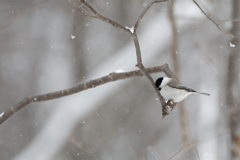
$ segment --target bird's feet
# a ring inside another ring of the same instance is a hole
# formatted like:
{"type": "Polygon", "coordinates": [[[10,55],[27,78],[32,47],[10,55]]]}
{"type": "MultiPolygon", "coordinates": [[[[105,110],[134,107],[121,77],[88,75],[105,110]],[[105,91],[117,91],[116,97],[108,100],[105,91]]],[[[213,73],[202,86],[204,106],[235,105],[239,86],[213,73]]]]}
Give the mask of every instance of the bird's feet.
{"type": "Polygon", "coordinates": [[[168,100],[163,110],[162,117],[163,115],[162,119],[166,116],[164,115],[169,115],[170,113],[173,109],[175,105],[176,104],[172,101],[174,100],[169,99],[171,100],[168,100]]]}

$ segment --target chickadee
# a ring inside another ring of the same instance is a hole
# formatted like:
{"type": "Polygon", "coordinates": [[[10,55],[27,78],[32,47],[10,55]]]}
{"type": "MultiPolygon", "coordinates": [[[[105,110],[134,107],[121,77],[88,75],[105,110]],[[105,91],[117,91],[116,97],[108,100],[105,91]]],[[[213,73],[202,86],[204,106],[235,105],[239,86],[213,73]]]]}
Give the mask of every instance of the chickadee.
{"type": "Polygon", "coordinates": [[[192,94],[201,94],[209,96],[211,94],[198,92],[190,88],[189,88],[182,84],[178,81],[174,79],[166,77],[161,77],[157,79],[155,83],[156,87],[160,92],[162,96],[163,96],[166,101],[172,100],[175,103],[179,102],[186,98],[188,96],[192,94]]]}

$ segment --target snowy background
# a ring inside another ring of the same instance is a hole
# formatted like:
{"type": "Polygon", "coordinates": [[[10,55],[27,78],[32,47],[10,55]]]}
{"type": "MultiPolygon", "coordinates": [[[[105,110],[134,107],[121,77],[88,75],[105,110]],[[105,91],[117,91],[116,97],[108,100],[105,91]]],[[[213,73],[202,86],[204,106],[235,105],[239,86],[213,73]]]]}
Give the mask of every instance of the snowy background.
{"type": "MultiPolygon", "coordinates": [[[[199,95],[193,95],[184,100],[186,111],[187,124],[189,128],[189,138],[192,143],[185,145],[182,139],[179,111],[178,105],[171,114],[161,119],[162,110],[156,94],[145,77],[134,78],[107,84],[63,98],[50,101],[31,104],[21,110],[0,126],[0,160],[7,160],[86,160],[90,159],[103,160],[161,159],[166,160],[182,149],[173,159],[180,160],[192,160],[196,159],[207,160],[229,160],[231,155],[231,140],[228,121],[228,108],[224,91],[226,86],[229,53],[231,49],[239,49],[230,45],[234,39],[219,31],[215,25],[205,17],[191,0],[176,0],[174,6],[177,28],[178,43],[177,56],[179,61],[181,77],[180,81],[192,88],[202,92],[211,93],[210,97],[199,95]]],[[[126,71],[136,70],[136,58],[134,45],[130,35],[100,20],[84,17],[80,10],[72,6],[65,0],[9,0],[0,2],[0,113],[5,111],[30,95],[37,95],[69,88],[81,83],[106,75],[119,69],[126,71]]],[[[145,67],[152,67],[168,63],[170,68],[173,69],[173,62],[170,49],[172,41],[171,24],[168,14],[171,1],[156,4],[146,13],[137,31],[142,52],[143,63],[145,67]]],[[[125,26],[132,27],[141,12],[151,0],[87,0],[99,13],[125,26]]],[[[232,11],[232,1],[220,0],[202,0],[199,4],[209,13],[219,19],[231,19],[232,11]]],[[[225,31],[230,32],[233,23],[225,22],[220,25],[225,31]]],[[[165,75],[162,73],[151,75],[155,79],[165,75]]],[[[240,63],[236,63],[238,69],[240,63]]]]}

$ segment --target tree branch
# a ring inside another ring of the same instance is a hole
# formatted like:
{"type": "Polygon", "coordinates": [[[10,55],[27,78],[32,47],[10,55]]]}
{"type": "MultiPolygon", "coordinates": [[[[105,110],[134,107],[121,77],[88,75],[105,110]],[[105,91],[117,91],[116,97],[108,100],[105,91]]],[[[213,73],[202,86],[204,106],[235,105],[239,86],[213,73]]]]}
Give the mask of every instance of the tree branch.
{"type": "MultiPolygon", "coordinates": [[[[177,104],[172,104],[172,102],[166,103],[164,99],[159,92],[155,86],[155,84],[152,78],[149,74],[158,72],[163,71],[167,76],[178,80],[177,78],[169,68],[167,64],[160,66],[146,69],[142,63],[141,52],[139,42],[137,36],[136,31],[141,22],[142,19],[145,14],[154,3],[165,2],[171,0],[155,0],[149,3],[142,12],[139,17],[134,26],[134,30],[123,26],[104,16],[100,14],[95,10],[84,0],[79,0],[81,3],[81,5],[77,5],[72,2],[68,0],[69,3],[75,7],[80,8],[84,12],[87,17],[97,18],[110,24],[114,27],[118,28],[130,34],[133,39],[136,51],[137,61],[137,66],[140,70],[136,71],[121,73],[111,73],[107,76],[96,79],[68,89],[41,95],[34,96],[30,96],[26,98],[5,112],[0,114],[0,125],[14,114],[29,104],[35,102],[45,101],[54,99],[70,95],[76,93],[110,82],[122,79],[124,79],[136,76],[146,76],[150,83],[154,89],[162,105],[163,117],[166,115],[169,115],[173,108],[177,104]],[[94,16],[89,14],[83,7],[85,7],[94,14],[94,16]]],[[[237,38],[223,31],[215,21],[207,14],[203,10],[198,4],[195,0],[192,0],[205,15],[209,19],[217,26],[219,30],[228,35],[234,38],[237,38]]]]}
{"type": "MultiPolygon", "coordinates": [[[[143,76],[143,74],[140,70],[137,70],[129,72],[117,73],[113,72],[106,76],[97,79],[91,80],[87,82],[68,89],[58,91],[50,93],[39,95],[33,96],[29,96],[14,106],[7,110],[7,111],[0,114],[0,125],[13,115],[26,106],[31,103],[38,102],[46,101],[55,99],[71,95],[88,89],[94,88],[96,87],[107,83],[125,79],[134,77],[138,77],[143,76]]],[[[168,64],[163,64],[165,65],[154,67],[148,68],[147,67],[146,72],[150,74],[161,72],[163,72],[167,75],[171,75],[172,73],[170,69],[168,68],[168,64]]]]}
{"type": "Polygon", "coordinates": [[[214,23],[220,31],[229,36],[236,39],[238,38],[224,31],[220,28],[219,24],[214,21],[200,6],[195,0],[192,1],[196,4],[196,5],[208,19],[214,23]]]}
{"type": "MultiPolygon", "coordinates": [[[[137,65],[136,65],[146,77],[152,86],[160,100],[162,107],[163,114],[163,118],[165,115],[169,115],[175,105],[176,104],[167,105],[164,99],[161,95],[157,88],[156,89],[155,83],[152,78],[146,70],[142,62],[141,53],[139,42],[138,38],[137,37],[136,31],[141,21],[141,20],[150,7],[155,3],[162,2],[171,1],[169,0],[155,0],[149,3],[142,12],[136,22],[133,28],[135,29],[133,29],[128,27],[124,27],[116,22],[115,22],[108,18],[103,16],[100,14],[95,10],[84,0],[79,0],[83,5],[95,15],[94,17],[87,13],[85,16],[90,17],[97,18],[102,20],[112,25],[113,26],[123,30],[128,33],[130,34],[133,39],[135,47],[137,60],[137,65]]],[[[70,0],[67,0],[75,7],[78,5],[73,4],[70,0]]],[[[170,78],[176,78],[176,77],[172,72],[172,77],[170,78]]],[[[83,6],[81,6],[77,8],[83,8],[83,6]]],[[[87,12],[85,11],[84,11],[85,13],[87,12]]]]}
{"type": "Polygon", "coordinates": [[[126,32],[130,33],[131,35],[131,31],[125,27],[104,16],[100,14],[95,10],[86,2],[83,0],[79,0],[82,4],[78,6],[79,5],[74,4],[71,0],[68,0],[68,1],[72,6],[82,9],[85,14],[86,17],[90,17],[99,19],[106,22],[110,24],[114,27],[118,28],[125,31],[126,32]],[[91,11],[94,15],[95,16],[90,15],[84,8],[83,10],[83,6],[84,6],[91,11]]]}
{"type": "Polygon", "coordinates": [[[136,30],[141,22],[143,17],[150,7],[155,3],[164,2],[169,1],[171,0],[156,0],[151,2],[145,7],[145,8],[140,15],[134,26],[134,32],[136,32],[136,30]]]}

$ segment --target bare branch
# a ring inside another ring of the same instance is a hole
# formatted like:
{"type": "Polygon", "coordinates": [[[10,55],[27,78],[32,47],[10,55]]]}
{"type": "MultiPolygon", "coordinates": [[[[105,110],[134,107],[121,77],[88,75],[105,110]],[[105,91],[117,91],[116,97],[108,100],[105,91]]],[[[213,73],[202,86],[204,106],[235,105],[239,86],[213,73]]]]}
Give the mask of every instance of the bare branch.
{"type": "Polygon", "coordinates": [[[150,7],[155,3],[164,2],[169,1],[171,0],[157,0],[150,2],[145,8],[140,15],[137,21],[134,26],[134,31],[135,33],[137,29],[142,20],[143,17],[150,7]]]}
{"type": "MultiPolygon", "coordinates": [[[[84,0],[80,0],[81,3],[95,15],[96,16],[91,16],[85,9],[85,11],[83,10],[85,14],[86,17],[90,17],[99,19],[106,22],[110,24],[114,27],[118,28],[125,31],[126,32],[127,32],[131,34],[131,31],[125,27],[104,16],[100,14],[95,10],[86,2],[84,0]]],[[[81,8],[82,10],[83,6],[79,6],[75,4],[70,0],[67,1],[75,7],[80,8],[81,8]]]]}
{"type": "Polygon", "coordinates": [[[237,39],[238,38],[224,31],[220,28],[219,24],[218,24],[209,16],[210,15],[206,13],[195,0],[192,1],[196,4],[196,5],[208,19],[214,23],[220,31],[233,38],[237,39]]]}
{"type": "MultiPolygon", "coordinates": [[[[139,77],[144,75],[142,73],[139,69],[135,71],[120,73],[111,73],[107,76],[106,76],[93,80],[87,82],[68,89],[63,90],[55,92],[39,95],[33,96],[29,96],[17,104],[1,114],[0,115],[0,125],[17,112],[26,106],[31,103],[38,102],[46,101],[55,99],[71,95],[82,91],[96,87],[107,83],[125,79],[133,77],[139,77]]],[[[146,72],[150,74],[154,73],[163,72],[167,75],[171,75],[172,73],[168,67],[168,64],[163,64],[165,65],[149,68],[146,69],[146,72]]]]}
{"type": "Polygon", "coordinates": [[[73,7],[80,8],[79,6],[74,3],[70,0],[67,0],[73,7]]]}
{"type": "Polygon", "coordinates": [[[76,136],[74,135],[72,135],[70,139],[70,143],[71,142],[77,146],[79,148],[85,151],[86,152],[90,153],[94,155],[100,160],[101,160],[100,156],[98,155],[96,151],[97,151],[98,146],[108,138],[113,135],[115,134],[115,132],[111,132],[111,133],[100,140],[101,141],[96,143],[98,144],[96,144],[93,142],[91,142],[91,143],[93,147],[92,149],[88,149],[83,147],[82,143],[78,142],[77,143],[76,136]]]}
{"type": "Polygon", "coordinates": [[[198,160],[200,160],[200,157],[197,149],[194,145],[194,147],[192,147],[193,151],[196,153],[198,160]]]}
{"type": "Polygon", "coordinates": [[[200,140],[193,141],[192,143],[203,143],[211,140],[222,136],[227,134],[231,133],[230,130],[226,130],[226,131],[217,135],[207,138],[200,140]]]}
{"type": "MultiPolygon", "coordinates": [[[[137,61],[137,65],[136,65],[142,72],[147,78],[154,89],[157,95],[158,96],[162,106],[162,110],[166,111],[165,110],[165,107],[166,103],[164,99],[161,95],[157,88],[156,87],[154,82],[151,76],[149,75],[142,63],[141,52],[140,48],[139,43],[136,32],[132,33],[131,35],[133,39],[136,51],[137,61]]],[[[165,111],[164,113],[163,111],[163,118],[166,114],[165,111]]]]}
{"type": "Polygon", "coordinates": [[[213,19],[221,22],[239,22],[240,20],[240,19],[220,19],[213,17],[210,13],[206,13],[213,19]]]}
{"type": "Polygon", "coordinates": [[[98,17],[94,16],[90,15],[91,14],[87,12],[86,9],[82,8],[85,6],[83,4],[79,5],[78,5],[74,3],[70,0],[67,1],[74,7],[79,8],[86,14],[83,14],[87,17],[96,18],[98,17]]]}
{"type": "Polygon", "coordinates": [[[93,152],[94,155],[100,160],[102,159],[99,157],[99,156],[96,152],[93,152]]]}
{"type": "Polygon", "coordinates": [[[194,149],[196,153],[199,160],[200,160],[200,157],[198,152],[195,146],[192,146],[193,145],[199,143],[203,143],[213,139],[219,137],[228,133],[230,133],[230,131],[225,131],[227,132],[224,132],[220,134],[206,139],[194,141],[193,142],[189,142],[189,143],[184,145],[177,153],[172,156],[169,160],[173,159],[176,155],[180,153],[183,149],[188,147],[191,146],[193,147],[191,148],[194,149]]]}
{"type": "MultiPolygon", "coordinates": [[[[190,147],[191,147],[190,150],[191,149],[196,153],[198,160],[200,160],[200,157],[197,149],[195,144],[202,143],[206,142],[215,138],[217,138],[228,133],[230,133],[230,130],[227,130],[227,131],[215,136],[205,139],[194,141],[189,141],[187,145],[186,142],[176,153],[169,158],[165,158],[167,157],[165,155],[163,159],[173,160],[171,159],[173,159],[184,150],[184,148],[188,149],[190,147]]],[[[159,150],[157,151],[161,150],[160,151],[162,150],[155,148],[157,147],[154,141],[151,143],[153,147],[154,147],[156,151],[159,150]]],[[[162,151],[161,155],[165,154],[162,151]]]]}
{"type": "MultiPolygon", "coordinates": [[[[136,65],[147,78],[154,89],[157,95],[158,96],[162,106],[163,116],[164,117],[166,116],[164,115],[169,115],[173,108],[170,108],[170,109],[165,106],[167,106],[165,101],[163,97],[162,97],[160,93],[157,89],[155,85],[155,83],[152,78],[146,70],[142,63],[141,52],[139,42],[137,37],[136,30],[140,23],[142,18],[151,6],[155,3],[168,1],[170,0],[155,0],[153,1],[143,10],[135,24],[134,29],[134,31],[131,31],[128,27],[124,27],[116,22],[115,22],[108,18],[103,16],[100,14],[95,10],[86,2],[84,0],[80,0],[82,4],[92,12],[97,18],[102,20],[112,25],[113,26],[123,30],[128,33],[130,34],[133,39],[135,47],[137,59],[137,65],[136,65]]],[[[176,78],[176,77],[172,72],[171,74],[171,78],[176,78]]],[[[72,2],[69,0],[68,0],[68,1],[72,2]]]]}
{"type": "Polygon", "coordinates": [[[95,150],[95,152],[98,147],[100,145],[105,141],[111,137],[111,136],[115,135],[115,132],[113,131],[108,135],[107,135],[99,140],[95,146],[96,147],[95,150]]]}
{"type": "Polygon", "coordinates": [[[183,150],[186,146],[184,146],[178,151],[170,158],[167,160],[171,160],[183,150]]]}
{"type": "Polygon", "coordinates": [[[70,139],[70,143],[71,142],[79,148],[80,148],[86,152],[89,153],[91,153],[92,155],[93,151],[91,150],[83,147],[82,143],[78,142],[77,143],[76,136],[74,135],[72,135],[70,139]]]}

